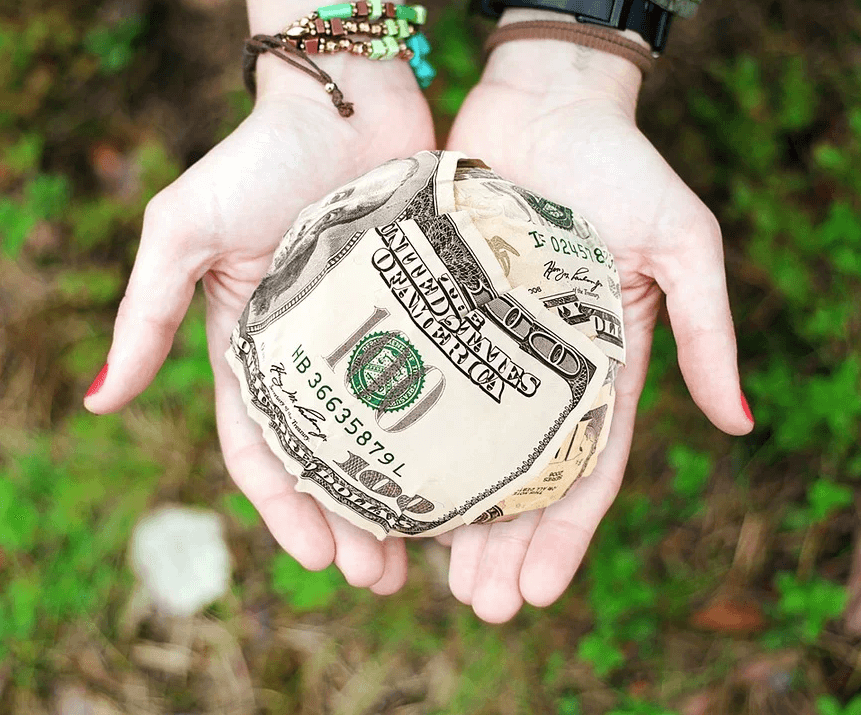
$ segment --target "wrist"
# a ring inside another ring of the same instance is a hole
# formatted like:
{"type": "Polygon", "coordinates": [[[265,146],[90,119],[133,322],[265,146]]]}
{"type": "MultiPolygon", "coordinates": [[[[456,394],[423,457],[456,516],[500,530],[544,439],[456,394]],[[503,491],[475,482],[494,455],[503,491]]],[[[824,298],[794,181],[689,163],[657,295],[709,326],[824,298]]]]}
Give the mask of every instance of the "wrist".
{"type": "MultiPolygon", "coordinates": [[[[343,93],[347,101],[364,103],[386,96],[411,94],[421,97],[421,93],[409,64],[404,60],[373,61],[344,52],[327,55],[310,55],[314,64],[331,76],[333,81],[343,93]]],[[[320,82],[299,69],[268,53],[258,56],[256,75],[258,100],[298,96],[322,100],[326,105],[331,104],[329,97],[320,82]]]]}
{"type": "MultiPolygon", "coordinates": [[[[621,109],[633,119],[637,97],[642,80],[642,73],[634,63],[615,54],[569,42],[549,39],[535,40],[511,40],[494,49],[488,60],[482,80],[514,87],[526,92],[559,93],[567,99],[606,101],[621,109]]],[[[499,22],[499,27],[514,23],[542,20],[579,24],[573,16],[564,13],[528,8],[506,8],[499,22]]],[[[648,49],[649,45],[639,34],[631,30],[612,30],[621,36],[634,41],[648,49]]]]}

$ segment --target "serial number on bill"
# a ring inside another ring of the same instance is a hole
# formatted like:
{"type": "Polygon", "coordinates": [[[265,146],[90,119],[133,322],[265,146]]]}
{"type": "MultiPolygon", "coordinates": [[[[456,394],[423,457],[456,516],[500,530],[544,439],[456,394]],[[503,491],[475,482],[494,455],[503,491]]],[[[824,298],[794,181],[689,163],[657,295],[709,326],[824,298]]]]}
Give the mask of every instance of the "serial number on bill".
{"type": "MultiPolygon", "coordinates": [[[[352,410],[346,406],[341,398],[335,395],[333,387],[325,383],[320,372],[313,371],[310,359],[300,346],[293,352],[293,363],[296,371],[306,377],[305,381],[323,410],[331,414],[334,421],[339,424],[346,434],[354,438],[357,445],[364,447],[375,460],[382,465],[392,465],[396,460],[394,454],[386,449],[383,443],[375,439],[373,434],[359,417],[354,416],[352,410]]],[[[394,475],[403,478],[401,471],[405,466],[402,461],[391,471],[394,475]]],[[[325,414],[321,414],[322,421],[326,419],[325,414]]]]}

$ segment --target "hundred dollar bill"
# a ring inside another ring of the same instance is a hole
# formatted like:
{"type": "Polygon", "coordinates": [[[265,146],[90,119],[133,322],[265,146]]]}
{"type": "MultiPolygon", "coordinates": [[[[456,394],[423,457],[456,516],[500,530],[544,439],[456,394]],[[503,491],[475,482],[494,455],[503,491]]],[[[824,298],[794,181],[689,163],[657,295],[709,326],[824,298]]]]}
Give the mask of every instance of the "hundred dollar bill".
{"type": "Polygon", "coordinates": [[[588,472],[603,444],[612,410],[612,378],[616,361],[607,358],[605,344],[559,310],[541,303],[529,272],[512,272],[470,216],[455,203],[459,154],[423,152],[408,159],[389,162],[304,210],[284,237],[267,274],[255,292],[233,334],[227,356],[238,378],[249,413],[260,425],[268,445],[298,479],[298,490],[310,493],[325,506],[376,535],[432,536],[464,524],[541,506],[540,496],[552,502],[579,476],[588,472]],[[531,501],[518,491],[548,480],[560,468],[565,475],[531,501]]]}

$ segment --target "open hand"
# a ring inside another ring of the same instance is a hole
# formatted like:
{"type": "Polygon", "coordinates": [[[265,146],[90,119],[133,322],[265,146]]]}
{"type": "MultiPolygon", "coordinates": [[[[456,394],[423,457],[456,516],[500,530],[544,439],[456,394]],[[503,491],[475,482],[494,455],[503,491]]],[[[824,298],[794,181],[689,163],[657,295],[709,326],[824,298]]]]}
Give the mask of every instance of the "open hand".
{"type": "Polygon", "coordinates": [[[440,540],[451,544],[450,585],[453,594],[488,622],[508,621],[525,601],[538,606],[549,605],[561,595],[576,571],[593,534],[618,491],[628,457],[638,400],[646,375],[653,328],[662,294],[666,294],[681,370],[695,402],[717,427],[733,435],[748,433],[753,426],[742,403],[736,357],[736,345],[726,289],[720,229],[714,215],[681,180],[637,128],[633,117],[641,75],[634,65],[614,55],[550,40],[509,42],[493,51],[480,84],[469,95],[450,134],[449,147],[483,160],[503,177],[586,216],[614,254],[622,285],[628,363],[618,374],[615,412],[608,444],[592,474],[573,487],[565,498],[543,510],[525,513],[511,522],[463,527],[440,540]]]}
{"type": "Polygon", "coordinates": [[[98,414],[116,411],[145,389],[164,361],[193,294],[197,280],[202,279],[207,301],[207,334],[214,376],[218,431],[227,468],[283,548],[308,569],[322,569],[334,561],[349,583],[387,594],[399,589],[406,577],[406,556],[402,540],[377,541],[372,535],[319,508],[311,496],[295,492],[296,481],[263,441],[261,430],[247,415],[238,384],[225,358],[229,336],[248,299],[266,271],[280,239],[303,207],[387,160],[434,148],[430,113],[408,66],[403,62],[373,63],[350,55],[319,58],[356,109],[350,119],[341,118],[321,85],[273,57],[261,57],[258,69],[258,100],[252,113],[239,128],[152,200],[146,211],[139,250],[124,299],[119,306],[104,384],[84,402],[87,408],[98,414]]]}

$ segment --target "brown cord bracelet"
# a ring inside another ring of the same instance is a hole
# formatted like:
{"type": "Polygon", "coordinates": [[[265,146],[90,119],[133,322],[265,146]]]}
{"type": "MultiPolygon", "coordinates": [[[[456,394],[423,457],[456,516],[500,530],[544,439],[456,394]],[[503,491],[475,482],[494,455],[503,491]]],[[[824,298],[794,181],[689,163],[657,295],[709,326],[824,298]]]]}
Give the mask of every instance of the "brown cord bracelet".
{"type": "Polygon", "coordinates": [[[286,41],[283,37],[258,34],[245,41],[243,52],[243,77],[246,88],[253,98],[256,97],[256,63],[259,55],[268,52],[309,75],[324,86],[326,92],[330,94],[333,103],[342,117],[350,117],[353,113],[353,104],[344,100],[343,94],[328,74],[311,61],[307,54],[286,41]],[[308,67],[288,57],[285,53],[292,54],[307,63],[308,67]]]}
{"type": "Polygon", "coordinates": [[[617,31],[580,23],[540,20],[513,23],[499,27],[490,35],[484,46],[484,51],[488,54],[499,45],[513,40],[557,40],[566,41],[618,55],[634,63],[646,75],[655,65],[655,58],[649,50],[636,42],[621,36],[617,31]]]}

